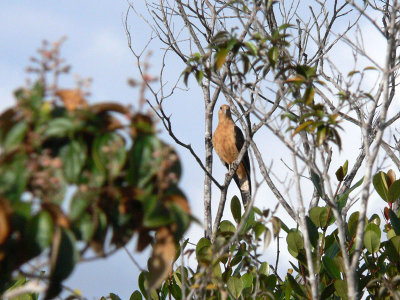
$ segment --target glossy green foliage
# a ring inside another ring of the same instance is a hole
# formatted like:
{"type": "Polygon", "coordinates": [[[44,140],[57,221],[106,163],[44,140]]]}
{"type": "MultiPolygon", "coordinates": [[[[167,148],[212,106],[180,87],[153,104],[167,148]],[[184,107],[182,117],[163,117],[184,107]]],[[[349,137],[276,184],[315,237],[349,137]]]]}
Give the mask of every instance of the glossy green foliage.
{"type": "Polygon", "coordinates": [[[186,197],[178,187],[181,171],[179,158],[174,150],[158,138],[150,116],[134,112],[129,108],[116,103],[98,103],[94,105],[85,104],[72,106],[74,98],[62,97],[60,102],[51,102],[46,96],[49,92],[40,81],[29,88],[15,92],[17,104],[0,114],[0,211],[0,249],[0,295],[12,285],[14,272],[32,259],[40,255],[47,255],[50,263],[48,272],[49,288],[45,297],[50,300],[60,293],[63,281],[70,275],[78,261],[90,247],[97,255],[101,256],[128,243],[136,233],[138,237],[137,250],[142,250],[152,242],[152,233],[160,228],[167,228],[172,237],[168,246],[170,253],[169,258],[175,256],[176,249],[173,241],[178,241],[191,223],[190,211],[186,197]],[[72,200],[66,205],[67,196],[72,200]]]}
{"type": "MultiPolygon", "coordinates": [[[[227,220],[221,222],[216,234],[214,244],[207,238],[201,238],[194,244],[186,241],[182,245],[185,260],[191,256],[195,256],[197,267],[180,265],[180,257],[176,260],[175,265],[169,276],[158,289],[148,290],[151,274],[146,271],[141,273],[138,279],[140,294],[137,290],[132,296],[139,299],[139,295],[145,299],[181,299],[183,294],[192,299],[193,294],[204,293],[205,299],[219,299],[224,295],[231,299],[253,299],[255,294],[260,299],[276,299],[276,295],[284,295],[283,285],[285,280],[276,275],[268,263],[261,260],[262,251],[266,237],[265,232],[269,232],[267,239],[271,239],[272,235],[270,228],[277,222],[283,222],[276,217],[272,218],[267,211],[262,211],[254,206],[247,215],[237,198],[233,196],[231,206],[232,214],[235,218],[235,224],[227,220]],[[238,234],[236,242],[229,244],[234,234],[238,234]]],[[[280,230],[276,228],[275,233],[279,235],[280,230]]],[[[283,223],[279,227],[288,228],[283,223]]]]}

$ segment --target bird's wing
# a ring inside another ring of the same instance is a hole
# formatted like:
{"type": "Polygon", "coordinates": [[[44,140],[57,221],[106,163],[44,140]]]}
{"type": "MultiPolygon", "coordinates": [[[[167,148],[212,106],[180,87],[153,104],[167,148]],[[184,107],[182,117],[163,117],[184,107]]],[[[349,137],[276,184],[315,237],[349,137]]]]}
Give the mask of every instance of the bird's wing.
{"type": "MultiPolygon", "coordinates": [[[[240,152],[244,144],[245,139],[241,130],[238,126],[234,126],[235,139],[236,147],[238,151],[238,153],[240,152]]],[[[243,166],[244,166],[247,177],[248,178],[250,191],[251,191],[251,185],[250,187],[251,182],[250,177],[250,162],[248,154],[248,152],[247,150],[243,157],[242,162],[243,166]]]]}

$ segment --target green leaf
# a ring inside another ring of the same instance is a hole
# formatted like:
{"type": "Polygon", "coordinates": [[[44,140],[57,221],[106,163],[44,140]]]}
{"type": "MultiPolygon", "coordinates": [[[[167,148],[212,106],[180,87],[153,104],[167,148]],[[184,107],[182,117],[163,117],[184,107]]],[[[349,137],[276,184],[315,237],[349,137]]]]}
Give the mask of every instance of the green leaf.
{"type": "Polygon", "coordinates": [[[261,235],[266,229],[266,227],[262,224],[258,222],[256,222],[253,228],[255,235],[256,238],[258,239],[261,235]]]}
{"type": "Polygon", "coordinates": [[[373,177],[373,184],[377,192],[383,200],[388,201],[389,197],[389,193],[387,183],[387,175],[383,172],[382,171],[378,173],[373,177]]]}
{"type": "Polygon", "coordinates": [[[389,214],[390,222],[394,231],[395,231],[396,235],[400,235],[400,220],[397,216],[393,211],[392,209],[389,209],[389,214]]]}
{"type": "MultiPolygon", "coordinates": [[[[262,278],[266,288],[270,291],[273,291],[276,286],[277,282],[277,277],[273,274],[272,274],[268,276],[262,274],[260,275],[260,279],[262,278]]],[[[271,299],[273,299],[272,297],[271,299]]]]}
{"type": "Polygon", "coordinates": [[[380,242],[381,234],[380,228],[375,223],[370,223],[366,226],[363,239],[364,245],[369,252],[371,253],[375,253],[379,250],[380,246],[380,242]]]}
{"type": "Polygon", "coordinates": [[[360,73],[360,71],[354,70],[352,71],[350,71],[347,76],[350,77],[356,74],[360,73]]]}
{"type": "Polygon", "coordinates": [[[89,201],[91,200],[90,194],[86,193],[83,193],[78,190],[73,196],[70,203],[70,212],[69,216],[72,221],[74,221],[81,217],[81,216],[86,209],[89,205],[89,201]]]}
{"type": "Polygon", "coordinates": [[[52,120],[47,124],[47,129],[44,134],[47,137],[64,137],[78,129],[82,124],[79,122],[77,122],[72,119],[64,117],[60,117],[52,120]]]}
{"type": "Polygon", "coordinates": [[[112,179],[119,175],[121,170],[125,163],[127,155],[127,152],[125,148],[125,142],[123,138],[118,134],[114,132],[111,132],[106,134],[98,136],[94,141],[92,151],[93,159],[95,163],[97,168],[103,172],[103,173],[108,175],[108,177],[112,179]]]}
{"type": "Polygon", "coordinates": [[[256,45],[249,41],[244,43],[246,44],[245,45],[246,47],[253,56],[257,56],[257,54],[258,50],[256,45]]]}
{"type": "Polygon", "coordinates": [[[310,218],[315,225],[320,228],[323,228],[327,226],[328,216],[329,211],[328,207],[320,207],[316,206],[311,209],[309,213],[310,217],[310,218]]]}
{"type": "Polygon", "coordinates": [[[152,195],[148,197],[144,203],[144,211],[143,226],[151,228],[155,227],[155,228],[170,224],[172,222],[170,214],[168,214],[168,212],[161,203],[160,203],[155,195],[152,195]]]}
{"type": "Polygon", "coordinates": [[[348,160],[346,160],[343,166],[344,177],[345,175],[346,177],[348,170],[348,160]]]}
{"type": "Polygon", "coordinates": [[[322,185],[321,180],[319,176],[319,175],[312,171],[311,172],[311,179],[320,197],[322,197],[322,185]]]}
{"type": "Polygon", "coordinates": [[[240,296],[243,290],[243,284],[241,279],[237,277],[230,277],[227,282],[228,290],[232,295],[235,299],[238,299],[240,296]]]}
{"type": "Polygon", "coordinates": [[[338,208],[340,212],[345,206],[347,202],[348,197],[351,192],[362,184],[364,178],[363,176],[360,180],[345,192],[336,196],[336,201],[338,204],[338,208]]]}
{"type": "Polygon", "coordinates": [[[253,208],[249,214],[248,218],[244,227],[243,228],[242,233],[247,233],[253,226],[255,222],[254,219],[255,221],[255,211],[253,208]]]}
{"type": "Polygon", "coordinates": [[[306,295],[303,289],[298,283],[293,276],[289,273],[287,273],[287,275],[288,281],[291,287],[295,293],[304,298],[306,298],[306,295]]]}
{"type": "MultiPolygon", "coordinates": [[[[22,289],[20,291],[21,293],[24,289],[28,291],[26,292],[21,295],[7,299],[14,300],[38,300],[39,298],[39,293],[32,293],[30,292],[28,286],[33,282],[27,280],[27,278],[22,276],[19,276],[15,278],[7,285],[11,284],[11,286],[5,291],[8,292],[14,290],[18,288],[22,289]]],[[[2,299],[6,299],[6,298],[2,297],[2,299]]]]}
{"type": "MultiPolygon", "coordinates": [[[[147,295],[147,292],[148,280],[147,280],[149,272],[144,271],[140,273],[138,279],[138,285],[140,290],[143,295],[147,295]]],[[[145,297],[146,299],[148,298],[146,297],[145,297]]]]}
{"type": "Polygon", "coordinates": [[[152,134],[141,134],[136,138],[129,155],[130,155],[129,160],[130,160],[128,178],[131,183],[141,189],[145,189],[151,181],[158,171],[161,163],[161,157],[155,155],[155,153],[161,152],[162,144],[160,140],[156,136],[152,134]]]}
{"type": "Polygon", "coordinates": [[[287,226],[280,218],[276,217],[274,218],[277,218],[280,222],[280,228],[281,228],[287,233],[289,233],[290,230],[289,229],[287,226]]]}
{"type": "Polygon", "coordinates": [[[388,256],[392,262],[400,262],[400,236],[394,236],[388,241],[386,247],[388,252],[388,256]]]}
{"type": "Polygon", "coordinates": [[[306,105],[311,105],[313,103],[315,92],[314,88],[312,86],[307,88],[305,94],[304,93],[304,98],[303,100],[306,105]]]}
{"type": "Polygon", "coordinates": [[[33,257],[39,254],[47,248],[51,243],[53,232],[53,221],[51,215],[46,211],[41,211],[31,219],[28,223],[26,228],[27,232],[28,241],[29,249],[33,250],[33,257]]]}
{"type": "Polygon", "coordinates": [[[197,70],[195,74],[196,79],[198,84],[202,84],[201,83],[203,79],[204,75],[203,71],[199,70],[197,70]]]}
{"type": "Polygon", "coordinates": [[[336,177],[339,182],[343,181],[345,176],[343,167],[341,165],[335,173],[336,177]]]}
{"type": "Polygon", "coordinates": [[[183,210],[181,206],[175,203],[173,203],[169,205],[172,220],[176,225],[177,227],[174,233],[177,238],[180,239],[183,235],[183,234],[189,226],[190,222],[190,216],[183,210]]]}
{"type": "Polygon", "coordinates": [[[79,236],[83,241],[88,242],[90,241],[94,233],[95,227],[92,216],[90,214],[86,213],[78,219],[74,227],[78,230],[79,236]]]}
{"type": "Polygon", "coordinates": [[[248,273],[246,273],[241,277],[243,288],[243,289],[250,288],[252,287],[253,283],[253,278],[252,274],[248,273]]]}
{"type": "Polygon", "coordinates": [[[0,165],[0,195],[5,195],[12,204],[20,203],[21,199],[21,195],[26,191],[27,184],[29,179],[31,175],[27,167],[28,160],[25,154],[20,153],[15,155],[11,161],[7,161],[0,165]]]}
{"type": "Polygon", "coordinates": [[[290,231],[287,236],[286,240],[288,247],[289,252],[292,256],[296,258],[299,254],[300,250],[304,249],[304,242],[302,237],[298,231],[290,231]]]}
{"type": "Polygon", "coordinates": [[[205,252],[207,252],[211,245],[211,241],[209,239],[202,237],[198,242],[196,246],[196,256],[199,261],[201,257],[203,257],[205,252]]]}
{"type": "Polygon", "coordinates": [[[12,128],[7,134],[4,141],[2,146],[5,152],[10,152],[16,149],[21,143],[24,139],[27,131],[28,130],[28,126],[27,122],[23,121],[20,121],[12,127],[12,128]]]}
{"type": "Polygon", "coordinates": [[[321,299],[330,299],[330,296],[335,292],[335,288],[333,283],[331,284],[330,284],[326,287],[325,288],[322,292],[321,297],[321,299]]]}
{"type": "Polygon", "coordinates": [[[270,64],[273,68],[274,68],[276,64],[279,57],[279,50],[276,46],[272,46],[274,47],[270,48],[267,54],[270,64]]]}
{"type": "Polygon", "coordinates": [[[356,233],[357,229],[358,222],[359,216],[359,212],[357,211],[353,213],[352,213],[349,219],[348,224],[348,229],[351,236],[352,237],[354,237],[356,233]]]}
{"type": "Polygon", "coordinates": [[[187,67],[182,73],[184,75],[184,79],[183,80],[186,87],[187,87],[188,83],[188,79],[191,73],[192,69],[191,67],[187,67]]]}
{"type": "Polygon", "coordinates": [[[308,216],[306,216],[306,224],[308,232],[311,245],[316,248],[318,244],[319,236],[318,230],[314,224],[308,216]]]}
{"type": "Polygon", "coordinates": [[[109,296],[111,300],[121,300],[121,298],[117,295],[113,293],[110,293],[109,296]]]}
{"type": "Polygon", "coordinates": [[[289,28],[293,27],[293,25],[286,23],[283,24],[278,27],[278,31],[283,31],[289,28]]]}
{"type": "Polygon", "coordinates": [[[390,185],[388,193],[388,201],[391,203],[393,203],[400,198],[400,180],[396,180],[390,185]]]}
{"type": "Polygon", "coordinates": [[[340,279],[340,271],[337,265],[334,260],[325,255],[322,259],[322,262],[324,267],[328,273],[330,277],[331,277],[334,279],[340,279]]]}
{"type": "Polygon", "coordinates": [[[237,196],[233,196],[231,200],[231,209],[232,215],[237,224],[239,224],[241,219],[241,204],[239,199],[237,196]]]}
{"type": "Polygon", "coordinates": [[[236,228],[231,222],[227,220],[223,220],[220,224],[219,227],[219,231],[223,233],[232,233],[232,234],[236,232],[236,228]]]}
{"type": "Polygon", "coordinates": [[[368,66],[363,69],[364,71],[371,70],[377,70],[377,68],[373,66],[368,66]]]}
{"type": "Polygon", "coordinates": [[[374,223],[379,226],[380,226],[381,222],[380,218],[377,214],[373,214],[369,219],[368,223],[369,222],[370,223],[374,223]]]}
{"type": "Polygon", "coordinates": [[[77,141],[73,141],[65,146],[60,150],[60,157],[63,163],[63,169],[65,177],[69,183],[77,183],[80,174],[82,169],[85,164],[87,156],[86,146],[82,143],[77,141]]]}
{"type": "Polygon", "coordinates": [[[65,279],[70,275],[73,270],[76,263],[79,255],[76,246],[76,242],[75,238],[73,234],[69,229],[61,228],[61,237],[60,244],[58,248],[58,253],[53,269],[51,276],[51,280],[61,281],[65,279]]]}
{"type": "Polygon", "coordinates": [[[219,262],[217,263],[213,266],[212,272],[213,278],[216,278],[221,279],[222,277],[222,272],[219,262]]]}
{"type": "Polygon", "coordinates": [[[313,124],[314,122],[313,120],[309,120],[307,121],[306,121],[302,123],[298,126],[295,129],[292,135],[292,137],[299,133],[299,132],[303,130],[307,130],[309,126],[313,124]]]}
{"type": "Polygon", "coordinates": [[[317,131],[317,145],[320,146],[322,145],[326,138],[327,129],[328,128],[324,126],[320,126],[317,131]]]}
{"type": "Polygon", "coordinates": [[[244,54],[244,55],[241,56],[243,64],[243,74],[245,74],[249,71],[251,64],[250,65],[250,60],[248,56],[244,54]]]}
{"type": "Polygon", "coordinates": [[[259,273],[262,274],[267,275],[268,277],[269,273],[269,270],[270,268],[268,263],[267,262],[263,262],[263,264],[262,262],[259,269],[259,273]]]}
{"type": "Polygon", "coordinates": [[[387,238],[388,240],[396,236],[396,234],[394,230],[392,229],[390,229],[387,233],[387,238]]]}
{"type": "Polygon", "coordinates": [[[346,281],[339,279],[334,281],[334,285],[336,292],[336,293],[341,299],[346,300],[348,299],[347,294],[347,285],[346,281]]]}

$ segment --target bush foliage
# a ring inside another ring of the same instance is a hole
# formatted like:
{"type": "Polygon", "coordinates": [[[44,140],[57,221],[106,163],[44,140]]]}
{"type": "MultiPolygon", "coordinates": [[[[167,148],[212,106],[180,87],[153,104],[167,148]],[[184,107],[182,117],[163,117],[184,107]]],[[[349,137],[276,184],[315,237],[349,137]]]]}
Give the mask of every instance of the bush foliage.
{"type": "MultiPolygon", "coordinates": [[[[175,255],[176,245],[188,227],[190,220],[190,210],[186,196],[178,187],[181,171],[180,160],[173,148],[166,144],[157,136],[151,116],[131,109],[118,103],[104,102],[88,105],[81,89],[60,89],[46,85],[46,77],[42,77],[29,87],[19,89],[15,92],[16,104],[0,114],[0,294],[25,282],[25,278],[41,278],[49,284],[45,299],[53,298],[60,293],[63,281],[69,276],[78,262],[87,258],[86,252],[90,249],[100,258],[111,254],[128,243],[137,234],[137,251],[141,251],[153,242],[153,253],[149,266],[154,272],[150,279],[153,284],[164,278],[175,255]],[[46,262],[39,272],[31,271],[25,264],[37,257],[46,262]]],[[[57,51],[49,51],[43,64],[58,60],[57,51]]],[[[55,70],[46,68],[42,73],[47,76],[55,70]]]]}

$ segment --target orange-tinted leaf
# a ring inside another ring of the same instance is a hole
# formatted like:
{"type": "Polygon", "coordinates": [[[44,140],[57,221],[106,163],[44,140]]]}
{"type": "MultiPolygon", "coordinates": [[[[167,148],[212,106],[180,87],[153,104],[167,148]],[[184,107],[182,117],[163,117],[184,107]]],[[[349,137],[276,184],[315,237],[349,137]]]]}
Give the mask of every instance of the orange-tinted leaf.
{"type": "Polygon", "coordinates": [[[303,76],[298,74],[290,78],[285,81],[287,83],[302,83],[306,81],[306,78],[303,76]]]}
{"type": "Polygon", "coordinates": [[[296,128],[292,135],[292,137],[301,131],[306,129],[306,128],[312,124],[313,124],[314,121],[310,120],[308,121],[307,121],[301,124],[297,127],[296,128]]]}
{"type": "Polygon", "coordinates": [[[384,215],[386,220],[390,220],[389,210],[388,207],[385,207],[384,210],[384,215]]]}
{"type": "Polygon", "coordinates": [[[69,228],[70,224],[69,220],[68,219],[62,211],[60,207],[58,205],[51,203],[45,203],[41,206],[43,206],[43,208],[49,212],[53,220],[54,224],[55,224],[61,227],[68,228],[69,228]]]}
{"type": "Polygon", "coordinates": [[[218,70],[220,70],[225,62],[226,60],[226,58],[229,52],[229,48],[221,48],[215,55],[215,68],[218,70]]]}
{"type": "Polygon", "coordinates": [[[155,238],[157,239],[153,247],[152,255],[148,263],[148,267],[150,275],[149,282],[149,291],[153,289],[159,288],[164,280],[165,280],[172,269],[172,264],[174,260],[176,253],[176,247],[174,237],[172,232],[166,227],[162,227],[157,230],[155,238]]]}
{"type": "Polygon", "coordinates": [[[324,141],[326,137],[327,129],[326,127],[322,127],[322,128],[318,130],[317,135],[317,142],[318,146],[321,146],[324,141]]]}
{"type": "Polygon", "coordinates": [[[308,87],[306,91],[304,97],[304,101],[306,105],[311,105],[314,99],[314,97],[315,91],[313,87],[308,87]]]}
{"type": "Polygon", "coordinates": [[[169,195],[165,200],[166,203],[174,203],[178,205],[182,210],[188,214],[191,214],[191,211],[189,206],[188,201],[183,195],[179,194],[175,194],[173,195],[169,195]]]}
{"type": "Polygon", "coordinates": [[[83,96],[83,95],[80,89],[60,89],[55,93],[61,100],[68,111],[74,111],[78,108],[84,107],[87,106],[87,103],[83,96]]]}
{"type": "Polygon", "coordinates": [[[395,172],[391,169],[390,169],[387,174],[387,182],[389,189],[390,187],[393,183],[395,180],[396,182],[396,176],[395,172]]]}
{"type": "Polygon", "coordinates": [[[11,212],[11,208],[7,200],[1,197],[0,198],[0,245],[4,243],[8,236],[10,231],[9,216],[11,212]]]}

